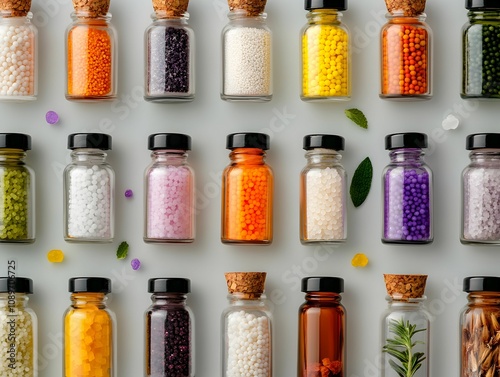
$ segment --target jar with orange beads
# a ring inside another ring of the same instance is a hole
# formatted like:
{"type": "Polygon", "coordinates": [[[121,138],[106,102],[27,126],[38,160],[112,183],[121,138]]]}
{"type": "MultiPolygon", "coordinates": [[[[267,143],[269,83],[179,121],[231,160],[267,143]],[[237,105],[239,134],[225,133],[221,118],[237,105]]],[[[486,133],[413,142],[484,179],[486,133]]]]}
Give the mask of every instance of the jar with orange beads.
{"type": "Polygon", "coordinates": [[[63,377],[99,376],[104,377],[116,377],[116,351],[115,346],[116,342],[115,317],[113,312],[108,309],[106,304],[107,294],[111,293],[111,279],[99,277],[77,277],[69,279],[69,289],[72,303],[65,313],[64,318],[64,358],[63,377]]]}
{"type": "Polygon", "coordinates": [[[117,81],[116,58],[117,54],[116,33],[110,22],[112,15],[108,12],[110,0],[73,0],[74,11],[71,16],[73,21],[66,31],[66,99],[73,101],[95,101],[112,100],[116,98],[117,88],[117,81]]]}
{"type": "Polygon", "coordinates": [[[425,11],[425,0],[386,0],[386,5],[389,12],[386,17],[388,21],[381,31],[381,87],[380,98],[396,100],[424,100],[432,98],[432,32],[430,28],[425,22],[426,17],[425,11]]]}
{"type": "Polygon", "coordinates": [[[232,163],[224,170],[222,186],[222,221],[221,242],[228,244],[271,244],[273,237],[273,173],[270,167],[265,162],[266,152],[269,148],[270,144],[269,136],[261,133],[235,133],[227,136],[226,148],[231,150],[230,157],[232,163]]]}

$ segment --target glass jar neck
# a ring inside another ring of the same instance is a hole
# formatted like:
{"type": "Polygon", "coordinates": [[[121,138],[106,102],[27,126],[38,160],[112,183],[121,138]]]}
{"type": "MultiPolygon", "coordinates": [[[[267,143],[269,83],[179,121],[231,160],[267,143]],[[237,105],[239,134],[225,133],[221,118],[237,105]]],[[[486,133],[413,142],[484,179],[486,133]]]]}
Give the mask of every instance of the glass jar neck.
{"type": "Polygon", "coordinates": [[[185,150],[156,150],[151,153],[152,160],[156,163],[168,163],[174,165],[182,165],[187,163],[187,159],[188,155],[185,150]]]}
{"type": "Polygon", "coordinates": [[[22,22],[30,21],[31,20],[33,16],[32,12],[28,12],[25,16],[21,16],[17,14],[11,10],[4,10],[0,11],[0,18],[4,19],[5,18],[13,19],[17,19],[21,21],[22,22]]]}
{"type": "Polygon", "coordinates": [[[109,12],[105,14],[98,15],[85,11],[78,10],[80,11],[75,11],[71,13],[71,17],[73,21],[86,22],[98,24],[105,24],[111,21],[112,16],[109,12]]]}
{"type": "Polygon", "coordinates": [[[9,293],[0,293],[0,310],[5,310],[8,308],[12,308],[14,307],[18,309],[23,309],[27,306],[29,299],[28,295],[25,293],[15,293],[15,299],[13,300],[9,299],[9,293]]]}
{"type": "Polygon", "coordinates": [[[342,155],[335,150],[319,148],[315,148],[306,152],[305,156],[307,160],[308,164],[317,164],[326,163],[335,164],[339,164],[341,159],[342,159],[342,155]]]}
{"type": "Polygon", "coordinates": [[[266,154],[264,150],[256,148],[236,148],[231,152],[229,156],[232,162],[238,164],[252,164],[263,165],[265,162],[265,158],[266,154]]]}
{"type": "Polygon", "coordinates": [[[79,292],[81,293],[75,293],[71,294],[72,306],[76,309],[87,308],[85,307],[94,306],[100,309],[105,309],[106,307],[107,296],[103,293],[79,292]]]}
{"type": "Polygon", "coordinates": [[[76,149],[71,152],[71,157],[74,162],[83,162],[104,163],[108,154],[107,153],[99,149],[87,148],[83,148],[81,149],[76,149]]]}
{"type": "Polygon", "coordinates": [[[482,306],[482,305],[486,306],[493,305],[497,306],[500,305],[500,292],[473,292],[468,294],[467,298],[468,300],[468,305],[473,306],[482,306]]]}
{"type": "Polygon", "coordinates": [[[340,294],[332,292],[307,292],[304,299],[310,303],[331,303],[340,304],[342,298],[340,294]]]}
{"type": "Polygon", "coordinates": [[[333,9],[315,9],[308,12],[306,16],[309,23],[313,24],[329,23],[328,24],[340,23],[342,18],[343,14],[337,10],[333,9]]]}
{"type": "Polygon", "coordinates": [[[230,304],[236,306],[243,305],[247,306],[248,305],[254,305],[259,306],[264,305],[264,300],[265,302],[266,297],[264,293],[240,293],[234,292],[236,293],[228,294],[227,298],[230,304]]]}
{"type": "Polygon", "coordinates": [[[488,149],[484,148],[486,149],[478,149],[474,150],[469,153],[470,160],[473,162],[483,162],[489,161],[493,162],[496,161],[500,161],[500,149],[488,149]]]}
{"type": "Polygon", "coordinates": [[[265,21],[267,17],[267,13],[263,12],[256,14],[252,14],[243,9],[233,9],[228,13],[228,17],[230,21],[234,21],[244,19],[252,19],[252,20],[264,22],[265,21]]]}
{"type": "Polygon", "coordinates": [[[154,21],[163,20],[167,20],[181,24],[187,24],[187,20],[188,21],[190,16],[188,12],[186,12],[181,15],[173,15],[170,13],[165,11],[159,10],[157,11],[151,15],[152,20],[154,21]]]}
{"type": "Polygon", "coordinates": [[[151,297],[152,303],[153,301],[153,306],[164,306],[164,305],[184,307],[186,304],[187,295],[182,293],[154,293],[151,297]]]}
{"type": "Polygon", "coordinates": [[[22,150],[18,149],[0,149],[0,162],[13,164],[17,164],[24,165],[24,163],[26,156],[26,152],[22,150]]]}
{"type": "Polygon", "coordinates": [[[394,307],[412,309],[417,310],[422,308],[423,307],[423,303],[426,299],[428,297],[424,296],[423,296],[419,298],[402,298],[390,296],[386,296],[386,299],[388,303],[389,308],[394,307]]]}
{"type": "Polygon", "coordinates": [[[422,149],[416,148],[402,148],[398,149],[390,150],[389,155],[391,162],[395,163],[402,162],[418,162],[422,163],[423,161],[422,159],[425,153],[422,149]]]}
{"type": "Polygon", "coordinates": [[[386,14],[386,19],[387,19],[389,23],[400,23],[404,24],[411,23],[421,23],[425,22],[426,18],[427,17],[425,13],[421,13],[413,16],[405,16],[403,11],[397,10],[392,12],[390,12],[386,14]]]}
{"type": "Polygon", "coordinates": [[[473,22],[477,20],[485,20],[500,21],[500,9],[496,10],[471,10],[468,12],[468,16],[471,22],[473,22]]]}

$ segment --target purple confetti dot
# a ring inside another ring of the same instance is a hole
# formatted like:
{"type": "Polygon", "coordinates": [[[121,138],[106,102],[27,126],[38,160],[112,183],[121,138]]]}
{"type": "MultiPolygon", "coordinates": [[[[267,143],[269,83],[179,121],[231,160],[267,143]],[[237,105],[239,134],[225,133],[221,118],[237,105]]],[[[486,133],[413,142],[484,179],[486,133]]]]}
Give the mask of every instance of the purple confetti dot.
{"type": "Polygon", "coordinates": [[[127,198],[131,198],[133,195],[133,191],[131,189],[127,189],[125,192],[125,197],[127,198]]]}
{"type": "Polygon", "coordinates": [[[46,122],[49,124],[53,125],[58,123],[59,119],[59,115],[54,111],[48,111],[46,114],[46,122]]]}
{"type": "Polygon", "coordinates": [[[131,261],[131,265],[132,269],[136,271],[137,270],[141,267],[141,263],[139,259],[136,258],[131,261]]]}

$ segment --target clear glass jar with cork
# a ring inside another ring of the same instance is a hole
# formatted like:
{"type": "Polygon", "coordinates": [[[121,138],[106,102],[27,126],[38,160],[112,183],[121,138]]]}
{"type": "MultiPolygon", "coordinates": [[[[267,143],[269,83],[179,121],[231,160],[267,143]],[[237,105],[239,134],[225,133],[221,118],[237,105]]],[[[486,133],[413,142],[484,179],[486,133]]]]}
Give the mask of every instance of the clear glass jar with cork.
{"type": "Polygon", "coordinates": [[[432,98],[432,31],[425,21],[426,17],[425,10],[426,0],[386,0],[386,5],[389,12],[386,17],[389,21],[382,27],[380,36],[381,56],[381,87],[380,98],[395,100],[426,100],[432,98]]]}
{"type": "Polygon", "coordinates": [[[229,10],[229,22],[222,31],[222,80],[221,99],[228,101],[243,101],[264,102],[272,100],[273,90],[272,65],[272,34],[266,23],[267,15],[264,11],[267,0],[228,0],[229,10]]]}
{"type": "Polygon", "coordinates": [[[193,101],[195,94],[195,39],[193,30],[188,25],[189,14],[187,10],[189,0],[153,0],[154,15],[152,15],[153,23],[146,29],[145,36],[146,67],[145,74],[145,100],[153,102],[178,102],[193,101]]]}
{"type": "Polygon", "coordinates": [[[112,16],[108,11],[111,0],[73,0],[74,11],[71,16],[73,21],[66,31],[66,99],[73,101],[97,101],[112,100],[116,98],[117,90],[117,53],[116,32],[110,21],[112,16]]]}
{"type": "Polygon", "coordinates": [[[30,11],[31,5],[31,0],[2,0],[0,6],[0,101],[27,101],[36,100],[38,89],[38,31],[35,25],[31,21],[33,15],[30,11]]]}
{"type": "Polygon", "coordinates": [[[427,275],[415,275],[383,274],[387,291],[388,307],[382,318],[381,350],[382,354],[381,367],[381,377],[398,377],[402,376],[429,377],[429,345],[430,317],[423,304],[426,299],[425,290],[427,275]]]}
{"type": "Polygon", "coordinates": [[[221,333],[222,355],[222,377],[236,377],[246,375],[268,377],[273,376],[272,339],[272,316],[266,304],[264,292],[266,272],[233,272],[225,274],[228,290],[229,307],[222,312],[222,329],[221,333]]]}

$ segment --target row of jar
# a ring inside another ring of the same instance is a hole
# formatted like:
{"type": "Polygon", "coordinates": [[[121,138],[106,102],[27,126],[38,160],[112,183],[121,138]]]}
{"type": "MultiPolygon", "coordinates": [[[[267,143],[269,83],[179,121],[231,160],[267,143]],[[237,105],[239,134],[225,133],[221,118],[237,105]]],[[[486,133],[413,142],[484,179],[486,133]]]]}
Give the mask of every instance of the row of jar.
{"type": "MultiPolygon", "coordinates": [[[[222,182],[222,210],[221,241],[230,244],[270,244],[273,239],[273,172],[264,160],[270,145],[269,135],[259,133],[235,133],[227,136],[227,148],[231,150],[229,166],[224,170],[222,182]]],[[[153,163],[145,171],[145,216],[144,241],[152,243],[189,243],[195,240],[196,191],[193,171],[187,162],[188,152],[191,148],[191,138],[186,134],[161,133],[150,135],[148,140],[153,163]]],[[[115,189],[113,168],[106,162],[107,150],[111,150],[112,136],[96,133],[69,134],[67,147],[71,150],[72,162],[64,170],[64,239],[70,242],[112,242],[114,237],[115,189]]],[[[382,242],[387,243],[424,244],[433,242],[432,170],[423,161],[424,150],[427,146],[427,135],[420,133],[398,133],[385,136],[385,147],[389,151],[390,163],[383,172],[383,217],[382,242]]],[[[340,162],[345,140],[341,136],[326,134],[305,135],[303,142],[307,164],[300,174],[300,240],[305,244],[346,242],[347,236],[347,175],[340,162]]],[[[467,136],[466,149],[470,150],[471,163],[463,172],[461,242],[466,243],[481,243],[500,244],[500,133],[481,133],[467,136]]],[[[31,242],[35,241],[34,204],[34,173],[25,163],[26,151],[31,148],[31,138],[27,134],[0,134],[0,242],[31,242]]]]}
{"type": "MultiPolygon", "coordinates": [[[[273,94],[272,61],[272,34],[266,24],[265,1],[259,0],[238,1],[229,0],[229,23],[222,32],[222,75],[221,98],[230,101],[270,101],[273,94]]],[[[66,32],[66,99],[71,100],[98,101],[115,99],[117,94],[117,57],[116,32],[110,23],[109,0],[74,1],[73,22],[66,32]]],[[[388,99],[428,99],[432,97],[432,33],[425,21],[425,1],[398,0],[387,2],[388,22],[381,30],[381,84],[380,97],[388,99]]],[[[347,0],[305,0],[308,22],[301,34],[302,61],[301,86],[301,98],[305,101],[327,101],[348,100],[351,96],[351,51],[349,30],[341,23],[342,11],[347,10],[347,0]]],[[[145,32],[145,100],[158,102],[191,101],[195,95],[194,63],[195,59],[194,32],[188,25],[188,0],[179,1],[153,0],[153,23],[145,32]]],[[[37,95],[37,29],[31,22],[30,0],[4,2],[0,6],[0,100],[35,100],[37,95]]],[[[470,20],[463,30],[463,55],[462,98],[500,98],[500,69],[497,49],[500,32],[500,5],[493,1],[466,0],[470,20]]]]}
{"type": "MultiPolygon", "coordinates": [[[[269,377],[273,375],[273,318],[266,304],[264,289],[266,273],[256,272],[226,273],[229,305],[222,313],[221,343],[222,347],[222,377],[250,376],[269,377]]],[[[117,350],[115,314],[106,306],[106,299],[111,290],[111,282],[108,278],[90,277],[70,278],[71,305],[64,315],[63,373],[65,377],[92,376],[117,377],[116,354],[117,350]]],[[[194,340],[194,320],[192,312],[186,304],[187,295],[190,291],[190,280],[182,278],[159,278],[148,280],[148,290],[151,294],[152,304],[145,312],[144,377],[195,377],[194,340]]],[[[382,318],[381,361],[381,377],[411,376],[416,377],[429,377],[430,316],[424,306],[427,275],[401,275],[385,274],[388,307],[382,318]]],[[[302,279],[302,292],[306,292],[305,301],[299,308],[298,335],[298,377],[346,377],[346,311],[341,303],[344,281],[337,277],[307,277],[302,279]]],[[[480,377],[500,368],[498,333],[500,329],[500,277],[473,276],[464,279],[463,290],[468,293],[468,303],[460,315],[461,339],[461,377],[480,377]]],[[[37,316],[28,306],[28,295],[33,293],[32,280],[25,278],[0,278],[0,336],[4,345],[0,350],[2,370],[9,376],[38,377],[37,351],[37,316]]]]}

